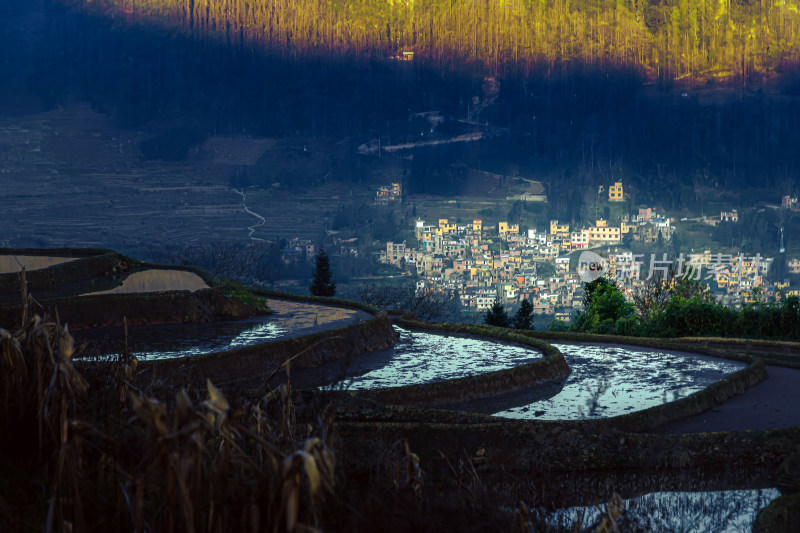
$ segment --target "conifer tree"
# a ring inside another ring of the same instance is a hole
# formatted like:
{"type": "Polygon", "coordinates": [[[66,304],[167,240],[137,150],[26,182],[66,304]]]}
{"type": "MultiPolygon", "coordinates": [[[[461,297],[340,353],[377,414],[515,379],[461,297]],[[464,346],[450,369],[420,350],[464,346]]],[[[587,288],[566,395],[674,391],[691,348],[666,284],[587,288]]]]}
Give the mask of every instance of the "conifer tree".
{"type": "Polygon", "coordinates": [[[486,313],[485,322],[488,325],[500,327],[508,327],[510,324],[510,319],[502,304],[500,303],[499,299],[495,298],[492,308],[486,313]]]}
{"type": "Polygon", "coordinates": [[[335,295],[336,289],[336,283],[332,281],[332,276],[330,262],[325,250],[321,247],[315,259],[315,267],[312,282],[310,286],[310,293],[316,296],[324,296],[331,297],[335,295]]]}
{"type": "Polygon", "coordinates": [[[533,307],[528,299],[523,299],[519,308],[513,318],[513,327],[516,329],[528,330],[532,328],[533,322],[533,307]]]}

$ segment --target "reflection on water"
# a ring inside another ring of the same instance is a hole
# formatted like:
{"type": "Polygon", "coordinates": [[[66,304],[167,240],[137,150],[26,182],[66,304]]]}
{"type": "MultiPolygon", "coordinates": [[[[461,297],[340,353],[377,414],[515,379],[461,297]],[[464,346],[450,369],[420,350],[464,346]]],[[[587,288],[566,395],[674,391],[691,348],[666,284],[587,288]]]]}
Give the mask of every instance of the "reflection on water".
{"type": "Polygon", "coordinates": [[[364,389],[392,387],[440,381],[511,368],[518,365],[542,359],[542,352],[525,346],[460,336],[411,331],[394,326],[400,334],[400,338],[392,350],[376,353],[370,357],[381,363],[362,369],[363,374],[343,380],[332,387],[350,389],[364,389]]]}
{"type": "MultiPolygon", "coordinates": [[[[749,532],[758,512],[781,494],[776,488],[752,490],[732,490],[701,492],[655,492],[625,501],[625,510],[619,522],[624,531],[655,531],[665,533],[690,531],[699,533],[742,532],[749,532]]],[[[600,512],[596,506],[574,507],[545,514],[544,520],[549,527],[568,528],[582,519],[583,528],[597,524],[600,519],[600,512]]]]}
{"type": "Polygon", "coordinates": [[[496,412],[495,416],[510,418],[531,418],[547,420],[568,420],[601,418],[625,414],[670,402],[700,390],[730,374],[744,368],[746,364],[702,355],[667,352],[643,348],[596,345],[554,344],[564,355],[572,371],[560,392],[550,398],[522,404],[496,412]]]}
{"type": "MultiPolygon", "coordinates": [[[[280,300],[269,299],[268,304],[274,314],[253,317],[245,320],[229,322],[216,322],[197,324],[181,324],[134,326],[129,327],[129,345],[132,352],[139,358],[155,359],[189,357],[254,345],[288,337],[295,337],[326,330],[348,326],[371,317],[363,311],[280,300]]],[[[123,344],[123,334],[121,326],[74,332],[79,343],[89,342],[85,357],[101,357],[119,353],[123,344]]]]}
{"type": "MultiPolygon", "coordinates": [[[[269,317],[256,317],[252,320],[237,322],[140,326],[130,327],[128,341],[131,352],[141,359],[159,359],[194,356],[249,346],[276,339],[286,335],[287,330],[269,320],[269,317]]],[[[89,346],[85,355],[101,357],[119,353],[123,345],[124,335],[121,326],[74,332],[78,343],[88,342],[89,346]]]]}

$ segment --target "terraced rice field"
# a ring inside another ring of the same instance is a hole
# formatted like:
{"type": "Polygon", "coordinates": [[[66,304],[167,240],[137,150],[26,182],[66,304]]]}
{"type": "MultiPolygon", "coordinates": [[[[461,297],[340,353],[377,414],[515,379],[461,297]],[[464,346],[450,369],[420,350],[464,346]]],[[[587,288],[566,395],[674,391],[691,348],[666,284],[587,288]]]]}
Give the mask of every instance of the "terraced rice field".
{"type": "MultiPolygon", "coordinates": [[[[370,317],[366,312],[356,310],[271,299],[267,302],[273,314],[253,317],[243,321],[194,324],[150,325],[129,327],[129,340],[130,351],[141,359],[156,359],[189,357],[239,348],[272,341],[282,338],[301,336],[320,331],[343,327],[370,317]]],[[[119,353],[124,341],[122,327],[110,327],[91,330],[85,330],[74,333],[79,343],[88,342],[88,351],[85,355],[102,357],[119,353]]]]}
{"type": "Polygon", "coordinates": [[[351,309],[295,302],[284,300],[274,300],[270,299],[267,304],[273,313],[271,320],[276,326],[286,329],[305,329],[334,323],[341,324],[340,327],[361,319],[369,317],[366,313],[351,309]]]}
{"type": "Polygon", "coordinates": [[[355,389],[370,389],[428,383],[506,369],[543,358],[541,352],[526,346],[468,337],[411,331],[395,326],[401,337],[392,349],[363,356],[365,362],[355,361],[350,371],[355,374],[333,385],[334,388],[355,389]],[[363,365],[368,360],[368,366],[363,365]]]}
{"type": "Polygon", "coordinates": [[[20,271],[24,267],[26,271],[38,270],[66,262],[72,261],[76,258],[66,257],[40,256],[21,255],[0,255],[0,274],[15,273],[20,271]]]}
{"type": "Polygon", "coordinates": [[[192,292],[209,287],[204,280],[192,272],[176,270],[150,269],[134,272],[127,277],[120,286],[107,290],[85,294],[87,295],[137,293],[144,293],[170,291],[188,291],[192,292]]]}
{"type": "Polygon", "coordinates": [[[552,344],[563,353],[572,371],[560,391],[548,398],[524,401],[492,413],[496,416],[508,418],[529,418],[547,420],[572,420],[602,418],[626,414],[673,401],[700,390],[745,367],[745,363],[700,355],[628,346],[572,344],[552,344]]]}
{"type": "MultiPolygon", "coordinates": [[[[773,500],[780,496],[780,490],[773,488],[761,489],[684,492],[652,492],[639,497],[624,500],[625,515],[623,519],[626,524],[635,523],[637,527],[631,527],[630,530],[666,533],[691,532],[703,533],[736,532],[749,532],[759,510],[763,509],[773,500]]],[[[551,514],[544,520],[552,527],[566,526],[566,531],[574,524],[579,522],[586,526],[599,523],[601,510],[596,506],[563,508],[551,514]]]]}
{"type": "MultiPolygon", "coordinates": [[[[553,420],[574,420],[610,417],[629,413],[670,402],[697,391],[745,367],[743,363],[688,353],[670,352],[627,346],[555,344],[564,355],[573,372],[565,380],[536,386],[528,390],[456,406],[456,408],[480,412],[506,418],[553,420]]],[[[426,383],[469,376],[509,368],[540,359],[541,353],[526,347],[487,340],[406,330],[396,327],[400,334],[400,339],[393,349],[364,356],[350,365],[348,377],[334,384],[334,388],[355,389],[370,389],[426,383]]]]}

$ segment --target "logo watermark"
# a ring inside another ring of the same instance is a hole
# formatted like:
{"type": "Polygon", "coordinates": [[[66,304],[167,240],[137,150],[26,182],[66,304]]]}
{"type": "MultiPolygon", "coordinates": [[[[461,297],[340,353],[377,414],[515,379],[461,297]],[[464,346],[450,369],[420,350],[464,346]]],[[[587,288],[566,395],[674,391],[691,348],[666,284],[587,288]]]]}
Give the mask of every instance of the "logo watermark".
{"type": "Polygon", "coordinates": [[[585,251],[580,254],[577,271],[581,280],[586,283],[594,281],[602,277],[608,277],[609,267],[609,261],[596,253],[589,251],[585,251]]]}
{"type": "Polygon", "coordinates": [[[676,258],[668,258],[666,254],[634,254],[629,252],[605,258],[591,251],[583,251],[579,258],[577,272],[582,282],[590,282],[602,277],[622,282],[629,281],[649,280],[655,277],[665,279],[672,277],[697,281],[704,280],[750,280],[755,281],[769,270],[772,259],[762,257],[759,253],[753,256],[725,254],[720,253],[686,254],[682,253],[676,258]],[[646,271],[646,277],[642,274],[646,271]]]}

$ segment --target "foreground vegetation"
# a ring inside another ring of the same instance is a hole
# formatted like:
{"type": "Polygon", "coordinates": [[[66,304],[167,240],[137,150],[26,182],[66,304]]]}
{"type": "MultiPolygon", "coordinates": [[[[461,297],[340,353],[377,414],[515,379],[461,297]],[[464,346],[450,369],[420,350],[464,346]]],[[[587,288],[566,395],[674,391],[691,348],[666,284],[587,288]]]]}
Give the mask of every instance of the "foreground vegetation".
{"type": "Polygon", "coordinates": [[[780,304],[748,303],[738,310],[715,303],[707,287],[699,282],[675,277],[651,282],[637,293],[633,303],[627,301],[615,282],[602,278],[584,285],[583,311],[577,313],[569,327],[555,320],[549,328],[554,331],[570,331],[588,333],[648,337],[726,337],[788,340],[795,341],[800,340],[800,299],[794,296],[785,298],[780,304]]]}

